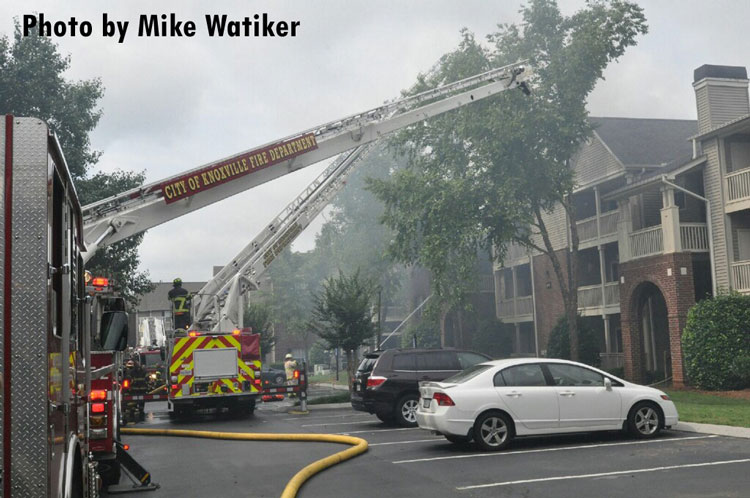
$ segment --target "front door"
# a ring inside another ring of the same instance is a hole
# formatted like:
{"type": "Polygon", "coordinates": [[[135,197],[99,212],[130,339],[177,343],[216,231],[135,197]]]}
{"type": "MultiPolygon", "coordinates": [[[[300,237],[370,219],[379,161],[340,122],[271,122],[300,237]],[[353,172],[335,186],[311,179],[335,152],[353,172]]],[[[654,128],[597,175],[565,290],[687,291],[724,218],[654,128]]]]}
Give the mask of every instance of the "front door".
{"type": "Polygon", "coordinates": [[[516,432],[523,433],[528,431],[553,429],[558,427],[559,419],[559,411],[557,399],[557,393],[554,387],[547,384],[542,368],[539,364],[531,363],[509,367],[497,373],[494,380],[496,393],[507,408],[517,425],[516,432]]]}
{"type": "Polygon", "coordinates": [[[592,370],[574,365],[550,363],[545,365],[549,372],[555,385],[560,413],[560,428],[583,429],[606,426],[617,426],[620,422],[621,403],[620,394],[614,389],[607,390],[604,386],[604,376],[592,370]]]}

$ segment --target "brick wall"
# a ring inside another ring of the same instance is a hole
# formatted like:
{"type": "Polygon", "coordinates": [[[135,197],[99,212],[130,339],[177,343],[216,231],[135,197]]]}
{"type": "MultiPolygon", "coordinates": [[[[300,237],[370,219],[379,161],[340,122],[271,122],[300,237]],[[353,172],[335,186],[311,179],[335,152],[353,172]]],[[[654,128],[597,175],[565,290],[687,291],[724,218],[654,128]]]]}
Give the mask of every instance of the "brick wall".
{"type": "Polygon", "coordinates": [[[666,302],[673,381],[674,386],[681,386],[685,384],[681,343],[681,335],[685,326],[687,311],[695,302],[692,256],[688,253],[674,253],[629,261],[620,265],[620,273],[624,280],[620,285],[620,300],[623,349],[625,356],[625,377],[636,382],[644,382],[644,358],[642,334],[637,308],[639,299],[648,286],[641,285],[649,281],[659,288],[666,302]]]}

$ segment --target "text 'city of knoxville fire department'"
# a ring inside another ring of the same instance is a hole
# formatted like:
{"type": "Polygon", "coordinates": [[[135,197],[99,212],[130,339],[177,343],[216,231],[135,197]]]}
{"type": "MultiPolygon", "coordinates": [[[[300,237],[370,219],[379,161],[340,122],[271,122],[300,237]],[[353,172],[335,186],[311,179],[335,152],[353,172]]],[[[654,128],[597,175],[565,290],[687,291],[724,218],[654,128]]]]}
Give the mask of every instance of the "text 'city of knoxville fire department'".
{"type": "Polygon", "coordinates": [[[296,138],[244,153],[187,175],[169,180],[160,186],[165,202],[169,204],[222,184],[297,156],[318,148],[315,137],[311,132],[296,138]]]}

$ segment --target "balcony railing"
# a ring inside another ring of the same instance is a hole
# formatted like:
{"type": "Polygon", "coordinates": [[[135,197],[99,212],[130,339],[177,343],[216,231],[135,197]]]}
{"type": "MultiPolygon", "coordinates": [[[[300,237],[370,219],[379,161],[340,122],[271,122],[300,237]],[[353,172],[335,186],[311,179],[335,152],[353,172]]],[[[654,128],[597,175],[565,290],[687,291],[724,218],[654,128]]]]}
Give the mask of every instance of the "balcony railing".
{"type": "MultiPolygon", "coordinates": [[[[577,225],[579,240],[583,242],[596,239],[598,235],[597,232],[597,217],[593,216],[579,221],[576,223],[577,225]]],[[[616,233],[617,229],[618,211],[612,211],[601,214],[600,218],[600,223],[601,235],[602,237],[616,233]]]]}
{"type": "Polygon", "coordinates": [[[525,316],[533,314],[533,296],[522,296],[514,299],[498,300],[498,314],[500,318],[508,318],[525,316]]]}
{"type": "Polygon", "coordinates": [[[495,293],[495,283],[493,275],[485,274],[480,274],[479,277],[479,284],[478,288],[479,292],[484,293],[495,293]]]}
{"type": "Polygon", "coordinates": [[[740,291],[750,291],[750,261],[741,261],[731,265],[734,289],[740,291]]]}
{"type": "Polygon", "coordinates": [[[680,229],[681,243],[683,251],[700,252],[708,251],[709,247],[708,240],[708,231],[705,223],[680,223],[680,229]]]}
{"type": "MultiPolygon", "coordinates": [[[[578,288],[578,305],[579,309],[602,307],[602,292],[600,284],[588,286],[582,286],[578,288]]],[[[606,306],[613,306],[619,304],[619,282],[607,282],[604,287],[604,297],[606,306]]]]}
{"type": "Polygon", "coordinates": [[[742,170],[726,175],[728,192],[728,201],[736,201],[744,199],[750,199],[750,167],[742,170]]]}
{"type": "Polygon", "coordinates": [[[600,368],[607,370],[624,367],[624,353],[600,353],[601,363],[600,368]]]}
{"type": "Polygon", "coordinates": [[[634,232],[629,235],[631,255],[634,258],[644,257],[655,254],[659,254],[663,252],[663,243],[662,230],[661,226],[647,228],[634,232]]]}

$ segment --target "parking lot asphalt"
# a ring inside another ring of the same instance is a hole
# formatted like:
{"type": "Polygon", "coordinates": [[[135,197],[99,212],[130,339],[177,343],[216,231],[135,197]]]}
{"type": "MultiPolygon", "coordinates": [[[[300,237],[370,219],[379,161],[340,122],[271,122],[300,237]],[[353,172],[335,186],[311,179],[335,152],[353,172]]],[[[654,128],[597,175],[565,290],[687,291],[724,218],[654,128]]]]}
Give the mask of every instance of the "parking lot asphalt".
{"type": "MultiPolygon", "coordinates": [[[[348,434],[366,439],[371,447],[364,455],[335,466],[314,477],[302,487],[299,497],[461,496],[546,497],[616,497],[649,496],[682,497],[750,497],[750,439],[670,431],[653,440],[636,440],[617,432],[519,438],[505,452],[484,453],[469,445],[455,445],[426,431],[385,425],[373,416],[346,408],[318,410],[313,405],[308,415],[286,414],[287,406],[270,404],[259,408],[253,417],[233,419],[224,415],[208,414],[178,424],[167,419],[165,404],[155,403],[143,427],[227,431],[348,434]]],[[[288,480],[305,465],[342,449],[341,445],[324,443],[215,441],[179,438],[128,436],[124,439],[132,445],[131,453],[148,468],[162,487],[153,493],[153,497],[248,496],[279,496],[288,480]]]]}

